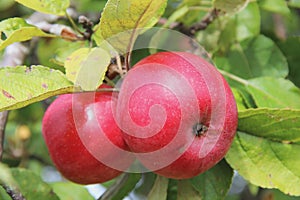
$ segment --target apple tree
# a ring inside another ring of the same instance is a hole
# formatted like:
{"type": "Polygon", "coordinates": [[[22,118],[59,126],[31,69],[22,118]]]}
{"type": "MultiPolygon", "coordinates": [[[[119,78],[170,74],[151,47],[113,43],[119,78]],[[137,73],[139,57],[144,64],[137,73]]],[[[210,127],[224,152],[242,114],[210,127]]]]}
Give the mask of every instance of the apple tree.
{"type": "Polygon", "coordinates": [[[0,8],[0,199],[6,200],[113,199],[202,199],[206,200],[273,199],[300,199],[300,4],[300,0],[197,0],[106,0],[1,0],[0,8]]]}

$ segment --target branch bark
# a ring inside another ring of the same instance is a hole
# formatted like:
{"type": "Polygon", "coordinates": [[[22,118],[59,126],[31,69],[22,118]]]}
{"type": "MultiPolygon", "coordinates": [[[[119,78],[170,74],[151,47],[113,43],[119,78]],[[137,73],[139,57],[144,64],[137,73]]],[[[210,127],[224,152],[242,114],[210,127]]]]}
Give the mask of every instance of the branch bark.
{"type": "Polygon", "coordinates": [[[182,24],[179,24],[179,31],[187,35],[192,37],[195,36],[196,32],[201,30],[205,30],[219,15],[219,10],[215,9],[212,9],[202,20],[197,23],[196,23],[190,27],[187,27],[182,24]]]}
{"type": "Polygon", "coordinates": [[[2,159],[3,151],[4,139],[4,135],[5,127],[7,120],[8,115],[8,111],[3,111],[5,112],[0,112],[0,162],[2,159]]]}
{"type": "Polygon", "coordinates": [[[7,193],[12,199],[13,200],[26,200],[26,199],[18,190],[14,190],[11,188],[6,186],[2,186],[7,193]]]}

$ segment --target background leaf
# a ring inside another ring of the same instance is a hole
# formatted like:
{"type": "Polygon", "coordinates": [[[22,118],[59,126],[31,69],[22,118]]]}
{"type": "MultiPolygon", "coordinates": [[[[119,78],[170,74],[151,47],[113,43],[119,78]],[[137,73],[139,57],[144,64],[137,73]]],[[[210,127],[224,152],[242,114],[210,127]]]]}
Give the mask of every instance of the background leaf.
{"type": "Polygon", "coordinates": [[[1,35],[0,40],[0,50],[1,50],[7,46],[15,42],[19,42],[29,40],[33,38],[31,37],[55,37],[54,35],[48,34],[36,27],[27,23],[24,19],[15,17],[17,18],[11,18],[4,20],[0,22],[0,35],[4,34],[5,38],[3,39],[1,35]]]}
{"type": "MultiPolygon", "coordinates": [[[[157,22],[159,18],[163,13],[166,6],[167,2],[166,0],[157,1],[147,0],[142,1],[138,0],[109,0],[106,5],[102,14],[99,25],[95,33],[96,35],[100,35],[106,40],[115,48],[123,53],[124,53],[131,48],[138,34],[142,31],[136,29],[141,28],[145,31],[145,29],[153,26],[157,22]]],[[[95,40],[99,46],[102,41],[95,40]]]]}
{"type": "Polygon", "coordinates": [[[10,67],[0,68],[0,111],[11,109],[15,109],[23,107],[34,102],[40,101],[49,97],[73,91],[73,87],[72,83],[67,80],[64,74],[59,71],[51,69],[41,66],[31,66],[30,68],[25,66],[18,66],[16,67],[10,67]]]}
{"type": "Polygon", "coordinates": [[[56,183],[51,183],[51,188],[52,186],[53,190],[58,196],[61,200],[94,200],[94,199],[84,186],[75,184],[70,182],[54,182],[56,183]]]}
{"type": "Polygon", "coordinates": [[[232,180],[233,175],[233,171],[231,167],[226,163],[227,162],[223,160],[220,162],[212,168],[205,172],[191,179],[190,180],[193,186],[200,194],[202,199],[212,200],[216,200],[223,199],[226,195],[230,188],[232,180]]]}
{"type": "Polygon", "coordinates": [[[227,55],[220,57],[216,56],[214,60],[217,66],[236,75],[245,79],[248,79],[263,76],[286,77],[288,73],[288,64],[285,57],[275,43],[270,39],[262,35],[257,36],[257,37],[245,40],[240,43],[233,44],[227,55]]]}
{"type": "Polygon", "coordinates": [[[281,108],[295,108],[300,109],[300,89],[298,88],[291,82],[282,78],[266,77],[259,77],[261,78],[252,79],[248,81],[247,89],[250,93],[254,99],[255,103],[258,107],[281,108]]]}
{"type": "Polygon", "coordinates": [[[252,2],[247,5],[247,7],[237,14],[230,17],[226,16],[220,16],[211,24],[203,31],[200,31],[197,35],[197,39],[200,43],[200,44],[204,46],[207,51],[211,51],[213,52],[217,51],[226,52],[230,48],[231,44],[237,41],[239,42],[248,38],[254,37],[258,35],[260,31],[260,15],[259,8],[256,2],[252,2]]]}
{"type": "Polygon", "coordinates": [[[231,166],[242,176],[253,184],[266,188],[276,188],[287,194],[294,195],[300,195],[300,170],[298,166],[300,165],[300,160],[298,155],[300,151],[300,147],[299,143],[293,143],[294,140],[299,141],[299,132],[295,126],[288,126],[288,124],[299,124],[299,111],[269,110],[258,110],[243,111],[239,120],[239,124],[238,131],[230,150],[226,155],[226,159],[231,166]],[[276,128],[283,130],[284,131],[277,131],[276,128]]]}
{"type": "Polygon", "coordinates": [[[294,6],[292,7],[300,8],[300,1],[298,0],[289,0],[288,3],[289,6],[294,6]]]}
{"type": "Polygon", "coordinates": [[[157,176],[157,177],[154,183],[153,187],[150,192],[147,198],[149,200],[155,200],[159,199],[163,200],[167,198],[167,192],[169,179],[161,176],[157,176]]]}
{"type": "Polygon", "coordinates": [[[179,180],[178,183],[178,189],[177,200],[187,200],[185,199],[193,200],[197,200],[202,199],[202,198],[200,194],[193,186],[189,180],[179,180]]]}
{"type": "MultiPolygon", "coordinates": [[[[288,62],[289,68],[289,73],[288,78],[294,82],[294,84],[300,87],[300,66],[299,68],[300,59],[299,55],[300,49],[300,36],[290,37],[286,40],[279,43],[279,47],[280,47],[288,62]]],[[[300,5],[300,0],[299,3],[300,5]]]]}
{"type": "Polygon", "coordinates": [[[276,12],[281,14],[285,14],[286,15],[290,13],[290,11],[288,7],[287,2],[284,0],[262,0],[258,1],[261,8],[262,8],[269,11],[276,12]]]}
{"type": "Polygon", "coordinates": [[[14,0],[24,5],[25,6],[40,12],[57,15],[64,15],[66,10],[69,6],[70,4],[69,0],[14,0]]]}
{"type": "Polygon", "coordinates": [[[135,188],[136,184],[138,183],[141,178],[141,174],[135,173],[131,173],[127,175],[129,176],[128,177],[125,182],[123,187],[119,189],[115,195],[110,199],[112,200],[117,200],[122,199],[135,188]]]}
{"type": "Polygon", "coordinates": [[[29,170],[18,168],[12,168],[11,171],[14,178],[18,184],[22,195],[24,195],[25,198],[29,200],[41,200],[39,199],[48,200],[59,200],[58,196],[54,193],[52,189],[49,185],[42,181],[41,177],[37,176],[36,174],[29,170]]]}

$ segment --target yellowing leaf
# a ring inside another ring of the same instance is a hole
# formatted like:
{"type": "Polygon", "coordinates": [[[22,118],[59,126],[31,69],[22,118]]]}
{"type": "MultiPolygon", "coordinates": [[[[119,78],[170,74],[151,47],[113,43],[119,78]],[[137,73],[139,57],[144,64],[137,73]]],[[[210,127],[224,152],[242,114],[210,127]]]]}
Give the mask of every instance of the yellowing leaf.
{"type": "Polygon", "coordinates": [[[66,75],[68,79],[78,85],[84,90],[94,90],[98,88],[101,84],[103,80],[111,59],[110,55],[104,50],[100,48],[95,48],[91,49],[87,48],[80,48],[71,54],[65,61],[66,75]]]}
{"type": "Polygon", "coordinates": [[[25,66],[19,66],[15,67],[10,67],[0,68],[0,111],[20,108],[35,102],[40,101],[49,97],[60,94],[71,92],[73,91],[73,87],[72,83],[68,81],[64,74],[57,70],[50,69],[46,67],[40,66],[31,66],[30,68],[25,66]]]}
{"type": "Polygon", "coordinates": [[[68,0],[14,0],[24,5],[25,6],[40,12],[57,15],[63,15],[65,14],[65,10],[69,7],[70,3],[70,1],[68,0]]]}
{"type": "Polygon", "coordinates": [[[95,38],[98,45],[102,42],[101,37],[106,40],[115,48],[123,53],[130,51],[133,44],[138,34],[146,30],[142,28],[149,28],[153,26],[158,20],[163,13],[166,6],[167,2],[166,0],[155,1],[151,0],[109,0],[106,5],[102,14],[99,25],[95,32],[96,35],[95,38]]]}
{"type": "Polygon", "coordinates": [[[19,42],[29,40],[33,37],[55,37],[54,35],[48,34],[36,27],[27,23],[24,19],[20,18],[9,18],[9,19],[1,21],[0,24],[0,35],[3,35],[1,36],[6,38],[4,39],[0,39],[0,50],[1,50],[7,46],[15,42],[19,42]]]}

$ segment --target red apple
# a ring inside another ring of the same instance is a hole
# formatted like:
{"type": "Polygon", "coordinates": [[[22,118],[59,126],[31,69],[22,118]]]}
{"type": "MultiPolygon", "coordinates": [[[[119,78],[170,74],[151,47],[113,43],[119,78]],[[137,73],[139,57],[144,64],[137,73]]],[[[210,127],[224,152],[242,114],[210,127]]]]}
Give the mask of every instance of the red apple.
{"type": "Polygon", "coordinates": [[[116,113],[116,119],[122,129],[123,137],[131,150],[136,153],[138,158],[147,169],[166,177],[180,179],[191,178],[209,169],[222,159],[230,147],[237,128],[237,109],[235,100],[230,88],[225,80],[215,67],[203,59],[193,54],[184,52],[161,52],[145,58],[136,64],[125,77],[120,90],[116,113]]]}
{"type": "MultiPolygon", "coordinates": [[[[121,132],[114,119],[112,109],[112,101],[113,97],[111,92],[98,92],[96,93],[89,93],[67,94],[59,96],[48,108],[44,116],[42,124],[42,132],[51,157],[57,169],[61,172],[63,176],[72,181],[81,184],[89,184],[105,182],[114,178],[122,173],[130,164],[133,160],[121,150],[127,150],[128,148],[121,136],[121,132]],[[112,166],[118,166],[118,168],[110,167],[112,166]]],[[[102,84],[101,88],[111,88],[102,84]]]]}

